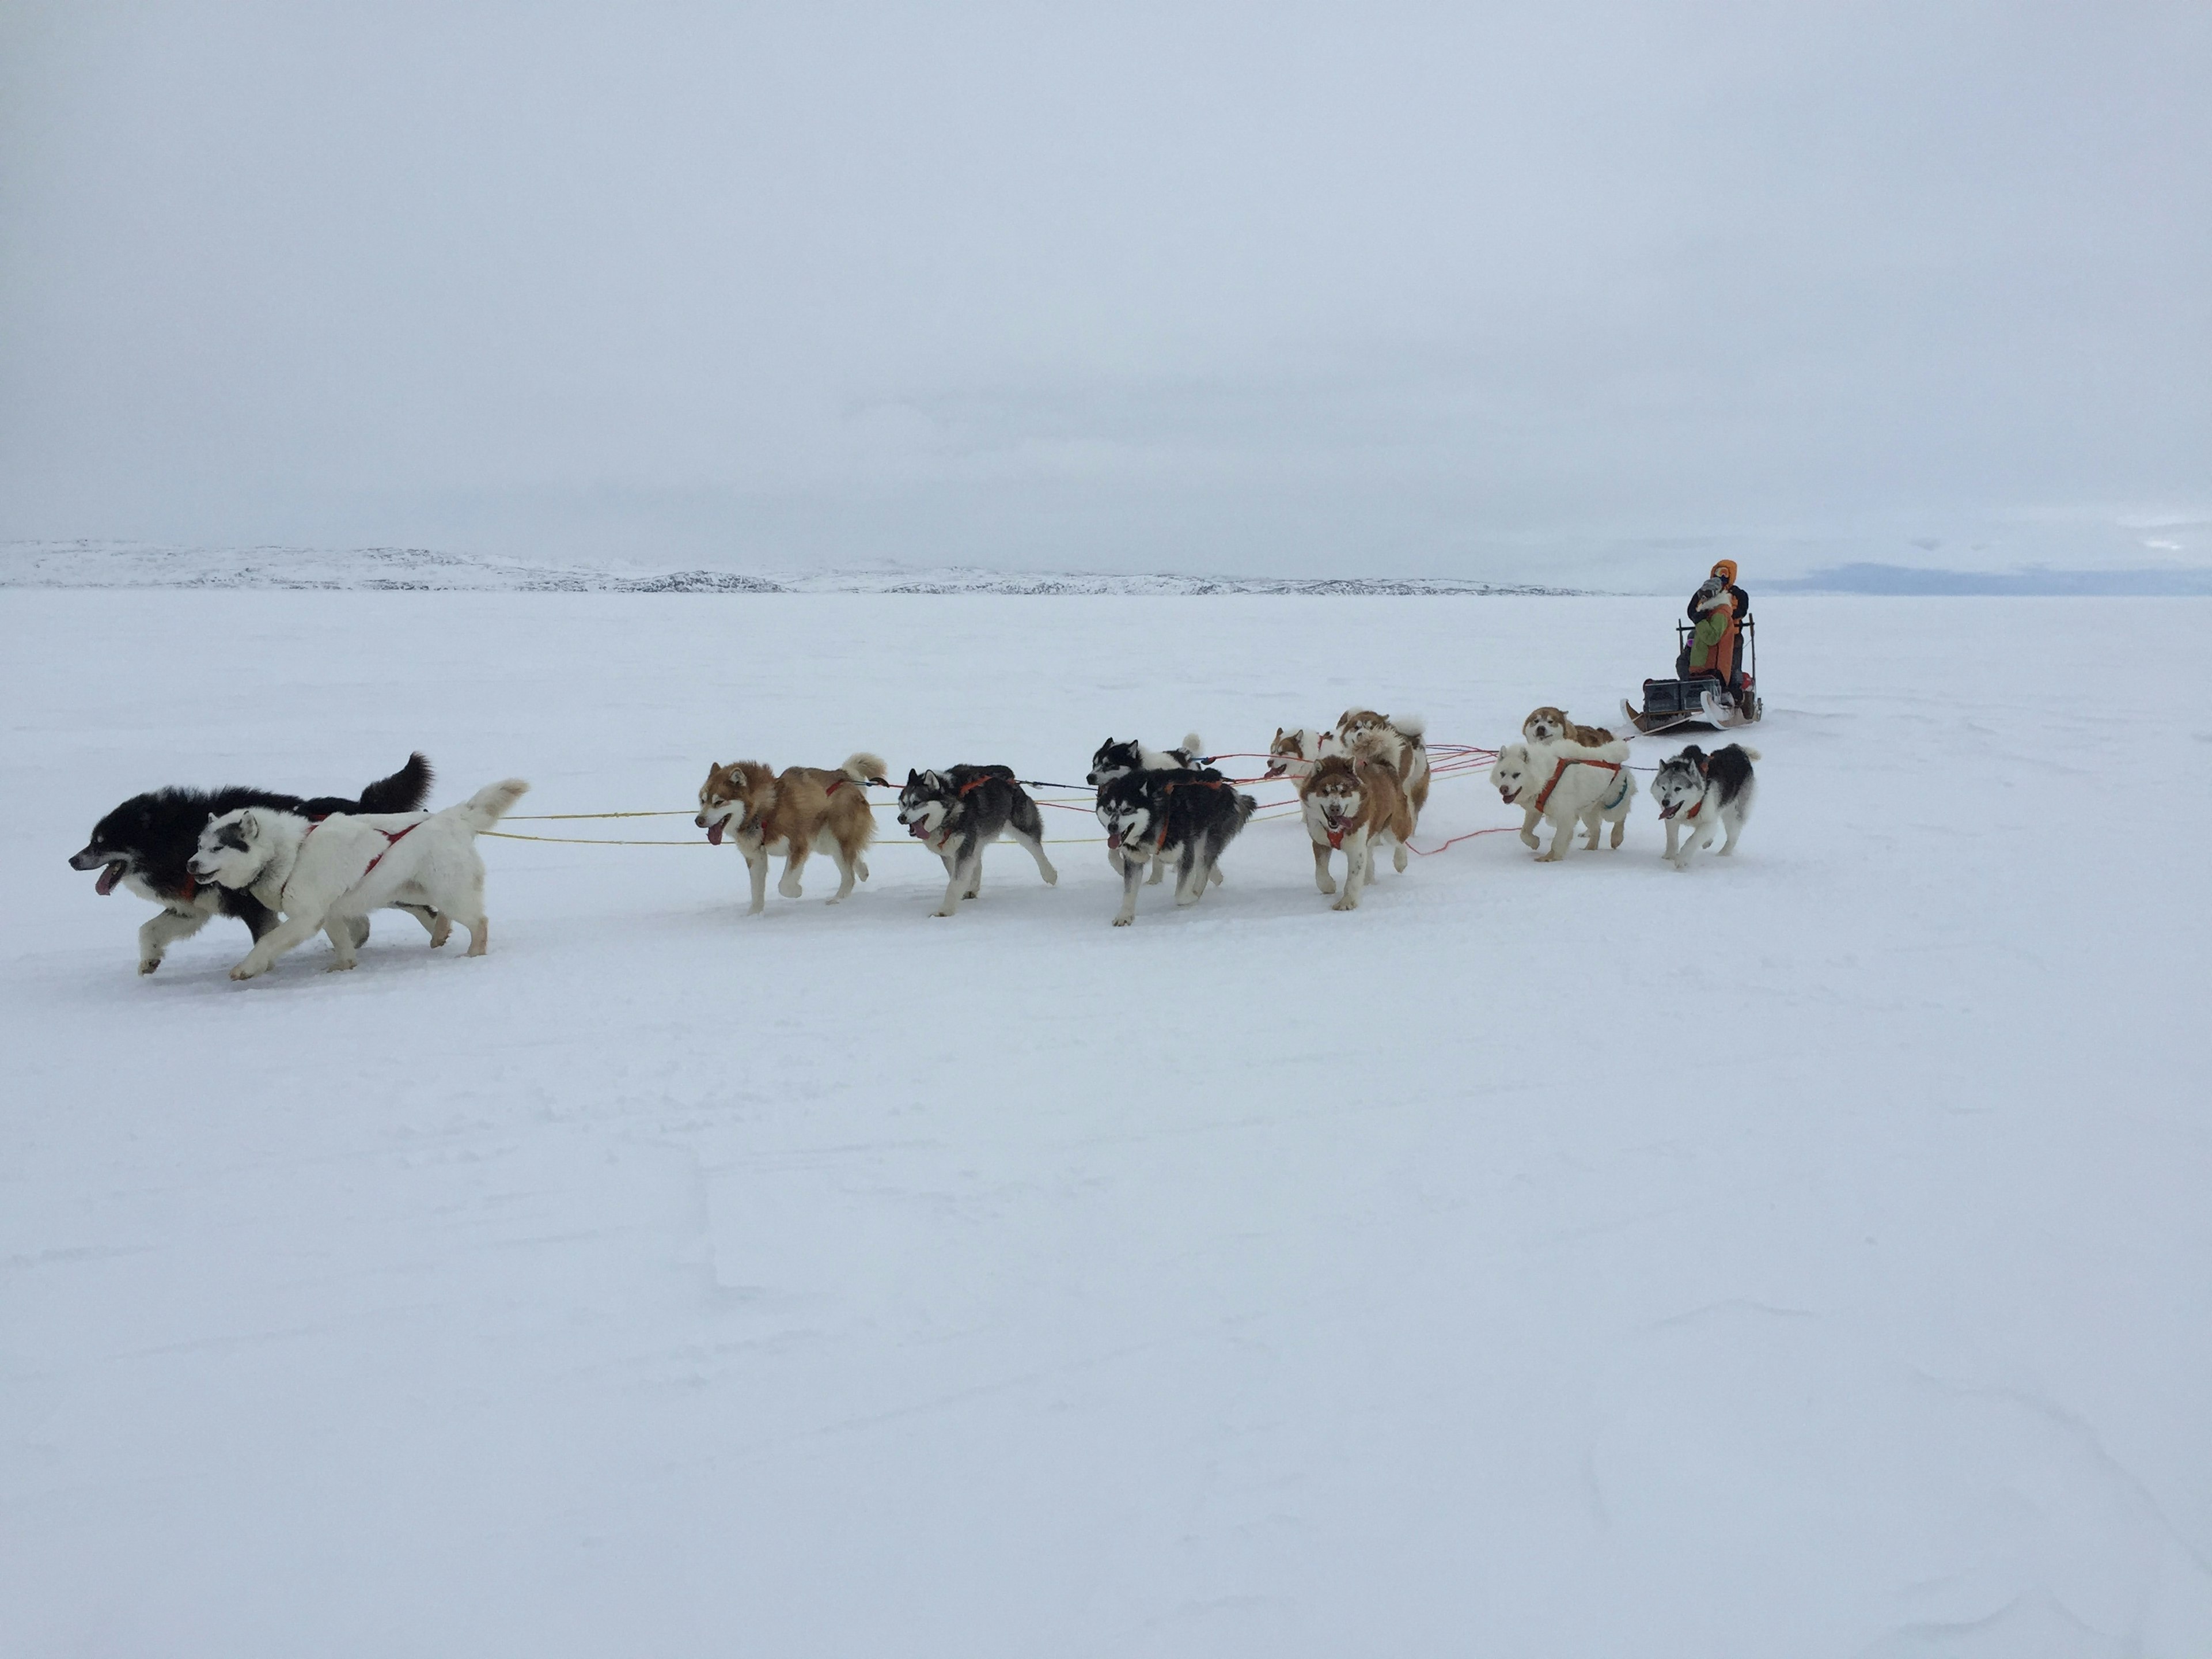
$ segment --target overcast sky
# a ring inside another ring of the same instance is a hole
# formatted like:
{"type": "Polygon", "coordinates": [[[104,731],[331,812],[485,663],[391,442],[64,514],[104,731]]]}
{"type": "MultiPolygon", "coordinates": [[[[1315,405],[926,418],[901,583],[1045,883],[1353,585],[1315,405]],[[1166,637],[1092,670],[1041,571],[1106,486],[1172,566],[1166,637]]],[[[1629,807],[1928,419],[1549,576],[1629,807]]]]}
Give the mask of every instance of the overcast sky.
{"type": "Polygon", "coordinates": [[[1041,568],[1628,579],[1725,547],[1778,574],[1843,556],[1952,564],[2212,562],[2212,3],[1595,4],[1026,6],[201,4],[0,3],[0,537],[381,544],[769,568],[890,560],[1041,568]]]}

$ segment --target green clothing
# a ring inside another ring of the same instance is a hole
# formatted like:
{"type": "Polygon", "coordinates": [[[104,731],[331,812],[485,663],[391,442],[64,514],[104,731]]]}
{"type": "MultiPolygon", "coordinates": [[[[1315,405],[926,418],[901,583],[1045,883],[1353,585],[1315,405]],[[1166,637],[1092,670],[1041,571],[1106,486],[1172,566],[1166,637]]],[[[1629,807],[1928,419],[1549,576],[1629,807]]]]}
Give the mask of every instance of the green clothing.
{"type": "Polygon", "coordinates": [[[1691,665],[1693,671],[1714,666],[1716,649],[1725,636],[1733,620],[1732,610],[1728,605],[1723,605],[1708,613],[1697,623],[1693,634],[1693,648],[1691,657],[1691,665]]]}

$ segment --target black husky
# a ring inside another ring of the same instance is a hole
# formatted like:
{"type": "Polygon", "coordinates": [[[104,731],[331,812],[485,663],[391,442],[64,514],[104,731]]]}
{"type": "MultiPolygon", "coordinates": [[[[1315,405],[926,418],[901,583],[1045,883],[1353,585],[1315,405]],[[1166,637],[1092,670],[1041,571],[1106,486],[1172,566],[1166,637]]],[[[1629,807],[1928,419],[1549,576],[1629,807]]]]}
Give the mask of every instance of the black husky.
{"type": "Polygon", "coordinates": [[[1210,884],[1222,880],[1217,864],[1223,852],[1251,817],[1257,803],[1212,769],[1132,771],[1110,781],[1100,788],[1095,812],[1108,832],[1109,855],[1122,873],[1125,897],[1114,925],[1127,926],[1133,921],[1139,890],[1148,866],[1156,872],[1171,863],[1177,868],[1176,902],[1179,906],[1197,902],[1210,884]]]}
{"type": "Polygon", "coordinates": [[[1057,872],[1043,852],[1041,815],[1036,804],[1016,781],[1010,767],[961,765],[942,771],[911,771],[898,796],[898,817],[908,831],[943,860],[950,879],[944,902],[935,915],[952,916],[960,900],[980,896],[983,848],[1002,837],[1011,837],[1030,850],[1047,885],[1057,884],[1057,872]]]}
{"type": "MultiPolygon", "coordinates": [[[[365,787],[358,799],[331,797],[307,799],[257,789],[234,787],[212,792],[171,787],[141,794],[121,804],[96,823],[87,847],[69,860],[78,871],[100,870],[95,890],[105,896],[119,884],[164,907],[140,929],[140,974],[157,969],[169,945],[196,933],[217,913],[244,921],[256,941],[277,924],[276,915],[246,891],[200,884],[185,866],[197,849],[201,830],[213,817],[252,805],[317,818],[336,813],[407,813],[421,809],[434,776],[428,759],[416,751],[400,770],[365,787]]],[[[417,917],[434,930],[435,916],[424,910],[417,917]]]]}

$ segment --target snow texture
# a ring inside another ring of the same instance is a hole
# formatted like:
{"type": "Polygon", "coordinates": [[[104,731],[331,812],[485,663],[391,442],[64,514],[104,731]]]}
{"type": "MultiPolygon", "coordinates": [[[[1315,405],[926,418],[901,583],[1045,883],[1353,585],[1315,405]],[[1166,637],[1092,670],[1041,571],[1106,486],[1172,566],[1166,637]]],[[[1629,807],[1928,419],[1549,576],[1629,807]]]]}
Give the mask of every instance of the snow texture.
{"type": "MultiPolygon", "coordinates": [[[[162,781],[351,789],[426,749],[445,805],[510,773],[532,780],[530,813],[686,807],[709,760],[993,762],[1071,780],[1108,734],[1250,748],[1358,702],[1425,713],[1434,738],[1497,745],[1538,702],[1595,720],[1673,655],[1672,606],[1644,599],[1149,599],[15,591],[8,597],[5,848],[24,884],[1,958],[12,1091],[0,1118],[0,1626],[9,1656],[1168,1656],[1516,1655],[1759,1659],[2179,1659],[2212,1650],[2212,1146],[2202,1046],[2211,732],[2197,604],[1764,599],[1760,798],[1737,856],[1672,871],[1641,798],[1626,848],[1540,866],[1506,833],[1384,873],[1355,915],[1328,909],[1295,822],[1258,823],[1228,854],[1225,886],[1183,913],[1155,888],[1125,931],[1101,848],[1056,846],[1057,889],[1005,847],[960,916],[931,920],[943,872],[892,832],[853,900],[826,908],[830,872],[747,920],[742,861],[674,817],[507,827],[684,843],[609,848],[487,839],[493,950],[471,962],[387,914],[349,975],[310,944],[248,987],[225,979],[246,933],[221,921],[141,981],[132,939],[147,908],[63,862],[118,798],[162,781]]],[[[1439,781],[1419,842],[1514,821],[1479,779],[1439,781]]]]}

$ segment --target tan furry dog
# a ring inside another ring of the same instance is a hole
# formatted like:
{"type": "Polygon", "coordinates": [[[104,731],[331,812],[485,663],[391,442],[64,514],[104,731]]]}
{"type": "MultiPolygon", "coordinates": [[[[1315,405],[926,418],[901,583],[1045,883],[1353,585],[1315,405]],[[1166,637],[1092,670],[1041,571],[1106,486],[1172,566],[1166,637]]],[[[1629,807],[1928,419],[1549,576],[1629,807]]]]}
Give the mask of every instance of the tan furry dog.
{"type": "Polygon", "coordinates": [[[1594,750],[1603,749],[1618,742],[1613,733],[1605,729],[1576,724],[1563,709],[1548,706],[1534,708],[1523,722],[1523,737],[1530,742],[1549,745],[1570,744],[1594,750]]]}
{"type": "Polygon", "coordinates": [[[1389,716],[1370,709],[1351,709],[1341,714],[1335,731],[1340,742],[1355,757],[1382,762],[1394,768],[1417,816],[1425,808],[1431,785],[1431,769],[1424,738],[1425,720],[1419,715],[1389,716]]]}
{"type": "MultiPolygon", "coordinates": [[[[1626,762],[1627,743],[1606,729],[1574,724],[1564,709],[1547,706],[1534,709],[1523,722],[1523,736],[1528,742],[1572,753],[1586,752],[1608,761],[1626,762]]],[[[1531,807],[1525,811],[1520,838],[1532,850],[1540,845],[1536,830],[1541,815],[1531,807]]]]}
{"type": "Polygon", "coordinates": [[[750,876],[750,915],[763,911],[769,857],[781,854],[787,860],[777,890],[787,898],[801,897],[800,876],[810,853],[824,852],[836,863],[842,881],[832,904],[849,896],[856,878],[866,881],[870,874],[862,855],[873,839],[875,823],[865,786],[885,783],[884,761],[866,752],[852,755],[837,771],[793,766],[777,776],[763,763],[749,761],[713,765],[699,793],[700,810],[695,821],[715,845],[727,834],[745,858],[750,876]]]}
{"type": "Polygon", "coordinates": [[[1361,890],[1370,878],[1375,850],[1381,842],[1392,842],[1394,867],[1402,873],[1407,864],[1407,843],[1414,832],[1415,811],[1392,765],[1332,756],[1319,761],[1298,786],[1304,820],[1313,843],[1316,886],[1324,895],[1338,890],[1328,868],[1332,850],[1343,850],[1347,866],[1343,893],[1333,908],[1342,911],[1358,908],[1361,890]]]}

